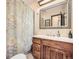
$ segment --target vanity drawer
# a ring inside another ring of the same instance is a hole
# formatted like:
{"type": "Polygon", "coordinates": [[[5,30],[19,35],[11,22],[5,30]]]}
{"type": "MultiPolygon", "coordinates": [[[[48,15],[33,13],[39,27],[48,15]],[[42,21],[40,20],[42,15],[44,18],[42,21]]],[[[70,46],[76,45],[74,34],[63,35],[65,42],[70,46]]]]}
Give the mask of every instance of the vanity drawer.
{"type": "Polygon", "coordinates": [[[33,40],[33,44],[34,43],[40,44],[41,43],[40,39],[38,39],[34,38],[33,40]]]}
{"type": "Polygon", "coordinates": [[[36,51],[40,51],[40,45],[35,43],[33,45],[33,50],[36,51]]]}
{"type": "Polygon", "coordinates": [[[72,50],[71,50],[73,47],[74,46],[70,43],[68,43],[56,41],[51,40],[53,41],[49,40],[42,40],[43,45],[51,46],[52,47],[65,50],[72,52],[72,50]]]}
{"type": "Polygon", "coordinates": [[[36,59],[40,59],[40,52],[36,51],[35,50],[33,54],[35,58],[36,59]]]}

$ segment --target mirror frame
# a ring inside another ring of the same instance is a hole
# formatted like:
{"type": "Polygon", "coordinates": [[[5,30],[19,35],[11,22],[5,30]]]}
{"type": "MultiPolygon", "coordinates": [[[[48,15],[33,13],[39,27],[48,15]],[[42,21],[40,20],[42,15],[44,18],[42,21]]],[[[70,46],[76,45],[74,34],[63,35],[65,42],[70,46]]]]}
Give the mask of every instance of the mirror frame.
{"type": "Polygon", "coordinates": [[[67,14],[68,18],[68,26],[66,27],[49,27],[51,26],[47,27],[49,26],[45,27],[46,26],[42,27],[41,22],[41,11],[40,9],[39,16],[39,28],[42,29],[71,29],[71,19],[72,15],[71,17],[72,13],[72,8],[71,10],[72,6],[72,1],[69,0],[66,2],[68,6],[67,7],[68,11],[67,9],[68,13],[68,16],[67,14]]]}

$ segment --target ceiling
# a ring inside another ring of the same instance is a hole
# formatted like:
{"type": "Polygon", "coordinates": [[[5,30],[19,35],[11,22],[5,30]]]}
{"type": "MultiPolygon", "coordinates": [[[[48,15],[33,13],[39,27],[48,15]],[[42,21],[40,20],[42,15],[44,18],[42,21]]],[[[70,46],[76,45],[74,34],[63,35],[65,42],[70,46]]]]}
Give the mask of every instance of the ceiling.
{"type": "MultiPolygon", "coordinates": [[[[39,0],[22,0],[31,7],[34,11],[39,8],[42,6],[39,6],[38,1],[41,1],[39,0]]],[[[57,1],[63,1],[61,0],[54,0],[57,1]]]]}
{"type": "Polygon", "coordinates": [[[38,3],[38,0],[23,0],[24,2],[34,10],[40,7],[38,3]]]}
{"type": "Polygon", "coordinates": [[[28,0],[26,1],[30,4],[37,2],[39,0],[28,0]]]}

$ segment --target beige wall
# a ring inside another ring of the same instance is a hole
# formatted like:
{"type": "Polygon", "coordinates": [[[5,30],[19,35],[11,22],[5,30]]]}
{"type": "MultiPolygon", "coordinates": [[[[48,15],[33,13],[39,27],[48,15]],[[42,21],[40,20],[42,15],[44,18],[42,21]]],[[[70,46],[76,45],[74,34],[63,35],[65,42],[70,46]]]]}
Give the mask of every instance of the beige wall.
{"type": "MultiPolygon", "coordinates": [[[[72,29],[39,29],[39,10],[43,8],[46,8],[46,7],[49,6],[48,4],[47,6],[43,6],[40,8],[35,12],[35,33],[34,33],[35,35],[57,35],[57,32],[59,30],[60,33],[60,36],[63,36],[63,37],[68,37],[68,34],[70,30],[72,30],[72,29]]],[[[51,5],[51,4],[50,4],[51,5]]]]}

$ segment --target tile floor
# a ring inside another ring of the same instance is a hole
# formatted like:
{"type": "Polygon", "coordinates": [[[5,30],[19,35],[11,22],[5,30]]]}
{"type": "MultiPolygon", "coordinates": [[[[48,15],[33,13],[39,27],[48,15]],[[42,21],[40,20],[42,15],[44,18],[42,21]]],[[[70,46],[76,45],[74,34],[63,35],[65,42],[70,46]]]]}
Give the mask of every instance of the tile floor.
{"type": "Polygon", "coordinates": [[[28,54],[27,55],[27,59],[34,59],[32,54],[30,53],[28,54]]]}

